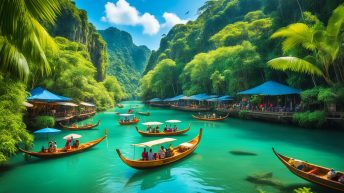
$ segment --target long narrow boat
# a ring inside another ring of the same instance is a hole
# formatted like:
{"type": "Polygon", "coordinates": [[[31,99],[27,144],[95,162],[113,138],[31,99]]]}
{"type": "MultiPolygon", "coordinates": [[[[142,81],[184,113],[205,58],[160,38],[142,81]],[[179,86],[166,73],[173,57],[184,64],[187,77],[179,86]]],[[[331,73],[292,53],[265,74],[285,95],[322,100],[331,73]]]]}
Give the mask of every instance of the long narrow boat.
{"type": "Polygon", "coordinates": [[[338,182],[338,177],[342,175],[344,175],[344,173],[342,172],[337,171],[336,177],[333,180],[327,179],[327,174],[330,170],[331,169],[327,168],[308,163],[304,162],[303,162],[306,166],[304,170],[300,170],[292,166],[289,162],[290,158],[291,160],[292,158],[282,155],[276,152],[274,148],[272,148],[272,149],[274,153],[277,157],[287,168],[289,170],[294,174],[299,177],[310,182],[323,186],[336,190],[343,191],[344,193],[344,184],[338,182]]]}
{"type": "Polygon", "coordinates": [[[145,132],[141,130],[138,129],[138,127],[136,127],[137,132],[141,135],[144,136],[171,136],[180,135],[185,133],[189,131],[191,127],[191,124],[189,124],[188,128],[187,128],[183,130],[178,130],[174,132],[161,132],[157,133],[145,132]]]}
{"type": "Polygon", "coordinates": [[[182,159],[186,157],[192,153],[198,146],[201,140],[202,134],[202,128],[201,128],[198,135],[193,139],[186,143],[183,143],[173,149],[173,156],[167,158],[155,160],[131,160],[124,157],[121,153],[119,149],[116,149],[117,153],[122,161],[127,165],[133,168],[138,169],[149,169],[159,167],[173,163],[182,159]]]}
{"type": "Polygon", "coordinates": [[[121,125],[126,125],[137,124],[139,121],[139,119],[134,119],[136,120],[130,120],[127,122],[119,120],[118,123],[121,125]]]}
{"type": "Polygon", "coordinates": [[[146,116],[150,116],[150,112],[138,112],[138,114],[146,116]]]}
{"type": "Polygon", "coordinates": [[[210,118],[206,118],[194,115],[192,115],[192,117],[199,120],[212,121],[220,121],[226,119],[229,115],[228,113],[226,116],[222,117],[210,118]]]}
{"type": "Polygon", "coordinates": [[[125,106],[122,104],[117,104],[116,106],[119,108],[123,108],[125,106]]]}
{"type": "Polygon", "coordinates": [[[95,140],[88,142],[80,144],[78,148],[72,148],[66,151],[64,148],[59,148],[54,152],[41,152],[43,151],[37,152],[33,152],[21,149],[20,147],[19,150],[29,155],[40,158],[47,159],[61,157],[65,156],[82,152],[93,147],[98,144],[102,141],[107,137],[107,128],[104,136],[95,140]]]}
{"type": "Polygon", "coordinates": [[[82,126],[67,126],[61,123],[58,124],[64,129],[71,130],[88,130],[93,128],[99,126],[100,122],[100,120],[98,120],[97,124],[89,124],[82,126]]]}

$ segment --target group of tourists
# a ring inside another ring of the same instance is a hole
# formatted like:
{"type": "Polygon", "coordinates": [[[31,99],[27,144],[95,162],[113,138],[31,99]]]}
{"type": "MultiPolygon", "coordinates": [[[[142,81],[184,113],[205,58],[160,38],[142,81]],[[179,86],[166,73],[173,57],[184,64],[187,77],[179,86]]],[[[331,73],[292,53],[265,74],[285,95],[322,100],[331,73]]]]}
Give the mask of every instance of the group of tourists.
{"type": "MultiPolygon", "coordinates": [[[[159,131],[160,128],[158,124],[157,126],[153,128],[152,126],[148,125],[146,129],[147,132],[152,133],[160,133],[160,129],[159,131]]],[[[171,124],[169,128],[167,125],[167,123],[164,128],[164,131],[162,132],[176,132],[178,129],[176,125],[175,124],[173,128],[172,128],[171,124]]]]}
{"type": "Polygon", "coordinates": [[[71,149],[72,148],[78,148],[79,146],[79,139],[77,139],[75,140],[72,135],[71,137],[67,139],[65,146],[65,150],[67,151],[71,149]]]}
{"type": "MultiPolygon", "coordinates": [[[[318,168],[310,166],[310,165],[300,160],[295,159],[291,158],[288,162],[290,165],[298,169],[299,170],[303,171],[309,174],[314,174],[314,175],[318,172],[318,168]]],[[[344,184],[344,175],[342,175],[338,176],[338,172],[333,169],[330,169],[326,175],[327,179],[337,181],[343,184],[344,184]]]]}
{"type": "Polygon", "coordinates": [[[47,150],[44,146],[42,146],[41,151],[47,153],[49,152],[50,153],[56,152],[57,148],[57,144],[55,140],[55,142],[50,141],[48,142],[48,146],[47,150]]]}
{"type": "MultiPolygon", "coordinates": [[[[208,119],[211,118],[215,118],[213,119],[217,118],[216,114],[214,113],[210,114],[212,113],[209,113],[202,115],[199,111],[198,115],[199,117],[208,118],[208,119]]],[[[221,119],[221,116],[220,117],[221,119]]]]}
{"type": "Polygon", "coordinates": [[[122,123],[135,122],[137,121],[137,119],[135,115],[131,121],[129,118],[130,117],[125,117],[124,119],[118,120],[122,123]]]}
{"type": "Polygon", "coordinates": [[[151,147],[148,153],[146,150],[146,148],[145,147],[141,155],[142,156],[142,160],[146,161],[147,160],[153,160],[164,159],[173,156],[173,148],[171,143],[169,147],[170,148],[164,148],[164,146],[161,146],[157,153],[153,153],[152,149],[151,147]]]}

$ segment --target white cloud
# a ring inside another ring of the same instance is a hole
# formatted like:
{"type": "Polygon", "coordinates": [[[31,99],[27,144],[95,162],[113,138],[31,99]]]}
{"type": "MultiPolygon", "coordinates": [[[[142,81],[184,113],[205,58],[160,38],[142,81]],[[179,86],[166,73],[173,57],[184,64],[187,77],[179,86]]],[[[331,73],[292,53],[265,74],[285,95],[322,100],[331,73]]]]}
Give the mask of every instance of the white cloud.
{"type": "Polygon", "coordinates": [[[163,16],[165,20],[165,23],[162,24],[162,27],[172,27],[177,24],[184,24],[188,22],[188,20],[184,20],[179,18],[176,14],[172,13],[164,12],[163,16]]]}
{"type": "Polygon", "coordinates": [[[149,13],[145,13],[142,15],[140,15],[139,11],[134,7],[129,4],[126,0],[117,0],[116,4],[109,2],[106,3],[105,8],[105,16],[104,16],[100,19],[105,22],[108,22],[112,24],[127,25],[136,26],[138,25],[143,26],[144,30],[143,32],[144,34],[153,35],[158,33],[160,28],[160,24],[156,18],[152,15],[149,13]]]}

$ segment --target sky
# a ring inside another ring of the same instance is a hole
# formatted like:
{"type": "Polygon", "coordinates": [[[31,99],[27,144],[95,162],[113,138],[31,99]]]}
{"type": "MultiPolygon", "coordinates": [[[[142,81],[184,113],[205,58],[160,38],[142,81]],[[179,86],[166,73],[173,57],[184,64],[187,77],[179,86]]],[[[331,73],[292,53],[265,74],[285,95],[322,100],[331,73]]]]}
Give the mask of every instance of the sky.
{"type": "Polygon", "coordinates": [[[160,40],[163,34],[167,34],[170,29],[176,24],[185,23],[189,20],[195,20],[197,17],[197,10],[204,4],[205,0],[75,0],[76,6],[80,9],[87,10],[89,21],[95,25],[97,29],[105,29],[112,26],[124,31],[128,32],[132,35],[134,43],[137,45],[145,45],[149,48],[155,50],[159,49],[160,40]]]}

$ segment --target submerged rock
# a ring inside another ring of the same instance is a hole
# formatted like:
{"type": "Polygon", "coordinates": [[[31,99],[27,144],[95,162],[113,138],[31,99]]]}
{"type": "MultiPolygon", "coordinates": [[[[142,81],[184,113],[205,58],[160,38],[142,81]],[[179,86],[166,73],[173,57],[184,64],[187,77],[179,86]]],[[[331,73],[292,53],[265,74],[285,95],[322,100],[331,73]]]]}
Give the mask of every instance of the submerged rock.
{"type": "Polygon", "coordinates": [[[257,174],[247,176],[246,180],[252,183],[262,185],[266,185],[275,187],[279,189],[282,189],[284,187],[283,183],[278,180],[272,178],[272,172],[267,172],[269,173],[257,174]]]}
{"type": "Polygon", "coordinates": [[[253,156],[257,156],[257,154],[253,152],[245,151],[237,150],[233,150],[228,152],[232,153],[230,154],[236,155],[240,155],[253,156]]]}

